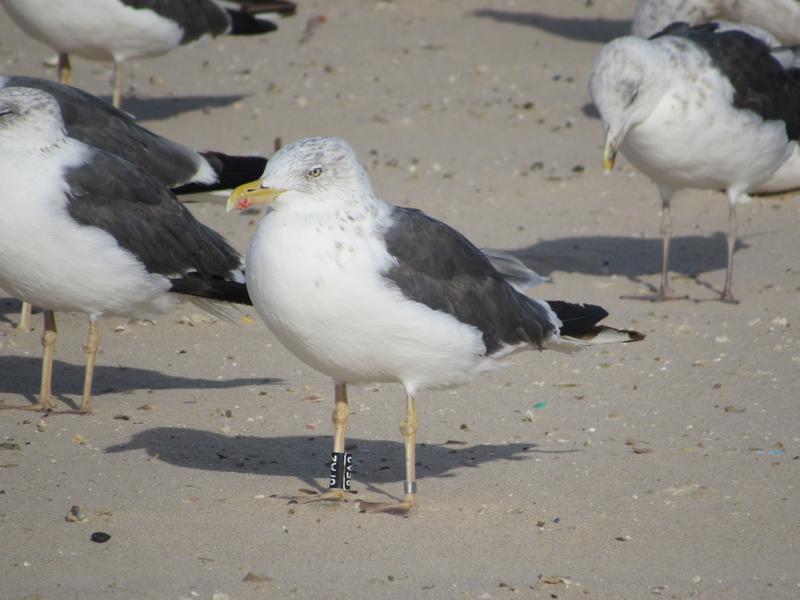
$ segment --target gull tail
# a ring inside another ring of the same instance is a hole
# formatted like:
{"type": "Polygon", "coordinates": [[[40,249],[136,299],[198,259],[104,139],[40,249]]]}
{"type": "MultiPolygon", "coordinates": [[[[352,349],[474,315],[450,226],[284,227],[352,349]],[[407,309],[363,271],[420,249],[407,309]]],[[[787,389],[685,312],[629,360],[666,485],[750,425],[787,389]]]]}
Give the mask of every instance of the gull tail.
{"type": "Polygon", "coordinates": [[[226,9],[231,23],[230,29],[227,32],[228,35],[258,35],[275,31],[279,28],[274,22],[268,19],[242,10],[226,9]]]}
{"type": "Polygon", "coordinates": [[[173,193],[178,195],[217,191],[222,190],[233,189],[242,184],[258,179],[262,176],[268,159],[261,156],[235,156],[213,151],[200,153],[216,174],[216,181],[209,183],[191,182],[172,189],[173,193]]]}
{"type": "Polygon", "coordinates": [[[623,330],[597,324],[608,316],[608,312],[600,306],[580,303],[570,303],[562,301],[546,301],[548,305],[562,323],[558,337],[553,338],[545,345],[551,349],[568,352],[574,351],[586,346],[613,343],[624,343],[644,340],[645,335],[639,332],[631,330],[623,330]]]}
{"type": "Polygon", "coordinates": [[[247,290],[245,283],[233,281],[217,276],[206,277],[192,271],[178,278],[170,278],[171,287],[170,292],[208,300],[253,306],[247,290]]]}
{"type": "Polygon", "coordinates": [[[285,0],[236,0],[226,3],[227,6],[238,5],[238,11],[254,15],[258,14],[267,13],[277,14],[283,16],[291,16],[296,14],[297,7],[296,3],[285,0]]]}

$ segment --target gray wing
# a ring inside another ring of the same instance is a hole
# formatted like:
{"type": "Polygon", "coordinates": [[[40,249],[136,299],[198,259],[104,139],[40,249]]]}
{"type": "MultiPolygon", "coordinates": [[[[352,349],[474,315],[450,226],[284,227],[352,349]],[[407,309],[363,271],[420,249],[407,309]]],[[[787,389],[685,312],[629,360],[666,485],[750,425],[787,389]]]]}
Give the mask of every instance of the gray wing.
{"type": "Polygon", "coordinates": [[[171,276],[196,271],[204,277],[229,277],[232,272],[240,268],[241,258],[221,235],[197,221],[184,205],[156,179],[136,169],[129,163],[113,155],[97,149],[90,149],[88,162],[65,171],[65,179],[68,185],[68,214],[82,225],[98,227],[111,234],[121,246],[137,256],[149,272],[171,276]]]}
{"type": "Polygon", "coordinates": [[[457,231],[417,210],[395,207],[392,216],[393,224],[384,232],[388,251],[398,263],[384,275],[395,284],[407,298],[424,304],[432,309],[448,313],[462,322],[475,326],[481,331],[488,355],[496,352],[506,345],[528,343],[540,348],[555,328],[544,307],[515,290],[492,265],[483,253],[457,231]]]}
{"type": "Polygon", "coordinates": [[[190,148],[157,135],[138,125],[130,116],[91,94],[76,88],[40,78],[17,76],[5,78],[5,86],[18,86],[36,88],[54,96],[60,107],[68,135],[73,138],[123,158],[137,167],[155,177],[169,187],[184,185],[192,181],[204,160],[202,156],[190,148]]]}

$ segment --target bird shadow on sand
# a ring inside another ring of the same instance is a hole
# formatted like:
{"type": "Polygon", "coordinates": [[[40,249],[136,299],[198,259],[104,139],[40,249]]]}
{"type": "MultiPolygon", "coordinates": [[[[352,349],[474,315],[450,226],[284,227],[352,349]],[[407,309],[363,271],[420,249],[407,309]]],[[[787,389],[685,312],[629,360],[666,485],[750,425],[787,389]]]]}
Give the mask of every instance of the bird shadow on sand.
{"type": "MultiPolygon", "coordinates": [[[[142,390],[206,389],[227,389],[246,386],[282,384],[283,380],[276,378],[237,378],[222,380],[193,378],[167,374],[157,371],[125,366],[111,366],[97,365],[95,369],[93,392],[93,397],[97,398],[109,393],[132,393],[142,390]]],[[[0,379],[0,394],[18,395],[25,398],[32,404],[36,402],[39,388],[41,369],[41,357],[3,356],[0,359],[0,373],[7,374],[0,379]]],[[[75,409],[82,395],[85,366],[83,364],[75,365],[56,360],[53,369],[53,389],[57,401],[75,409]]],[[[8,399],[2,407],[8,409],[15,405],[25,405],[8,399]]],[[[55,412],[62,410],[60,405],[55,412]]]]}
{"type": "MultiPolygon", "coordinates": [[[[9,325],[15,326],[18,324],[20,315],[21,304],[18,300],[11,298],[4,298],[0,297],[0,323],[5,323],[9,325]]],[[[34,315],[39,311],[34,308],[34,315]]]]}
{"type": "MultiPolygon", "coordinates": [[[[554,272],[575,273],[591,275],[619,275],[646,286],[655,291],[654,285],[641,278],[661,274],[661,264],[662,242],[660,238],[651,239],[617,236],[587,236],[583,237],[571,237],[540,241],[528,247],[503,251],[515,256],[527,266],[543,276],[551,276],[554,272]]],[[[723,270],[727,267],[726,237],[723,233],[717,232],[709,236],[673,236],[670,247],[670,272],[695,279],[709,272],[723,270]]],[[[736,242],[736,252],[750,247],[746,242],[740,239],[736,242]]]]}
{"type": "Polygon", "coordinates": [[[498,22],[533,27],[571,40],[595,43],[606,43],[618,37],[629,35],[631,26],[631,20],[614,20],[599,18],[558,17],[536,12],[524,12],[487,9],[480,9],[471,13],[473,17],[493,19],[498,22]]]}
{"type": "MultiPolygon", "coordinates": [[[[129,97],[123,99],[122,110],[133,115],[139,122],[164,120],[183,113],[198,111],[205,111],[216,108],[224,108],[232,105],[246,97],[245,95],[218,95],[216,96],[188,96],[166,97],[129,97]]],[[[103,97],[106,101],[110,102],[110,97],[103,97]]]]}
{"type": "MultiPolygon", "coordinates": [[[[149,456],[158,456],[160,461],[185,468],[273,476],[297,477],[314,489],[321,489],[314,479],[327,476],[332,443],[332,436],[293,436],[275,437],[238,435],[233,437],[202,430],[167,427],[157,427],[134,434],[129,442],[112,446],[104,450],[108,454],[144,449],[149,456]]],[[[526,443],[469,445],[464,442],[450,440],[442,444],[417,444],[417,474],[420,479],[428,477],[453,477],[455,469],[475,467],[494,461],[517,461],[529,459],[536,453],[559,453],[580,452],[576,450],[553,451],[537,449],[536,444],[526,443]]],[[[402,481],[405,475],[404,464],[404,447],[402,442],[348,438],[347,449],[354,457],[353,479],[361,485],[368,486],[402,481]]]]}

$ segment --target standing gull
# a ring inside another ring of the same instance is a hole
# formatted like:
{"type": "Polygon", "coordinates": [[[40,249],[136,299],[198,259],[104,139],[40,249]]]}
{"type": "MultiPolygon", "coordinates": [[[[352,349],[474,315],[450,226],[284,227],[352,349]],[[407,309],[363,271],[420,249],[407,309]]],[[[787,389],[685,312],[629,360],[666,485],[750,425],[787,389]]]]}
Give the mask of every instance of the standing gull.
{"type": "MultiPolygon", "coordinates": [[[[205,192],[236,187],[257,177],[263,172],[267,159],[262,156],[234,156],[215,151],[198,152],[188,147],[157,135],[140,126],[128,114],[113,107],[106,102],[82,90],[45,79],[20,76],[0,76],[0,89],[7,87],[29,87],[42,90],[52,95],[58,102],[68,136],[122,158],[141,170],[151,175],[178,194],[205,192]]],[[[31,306],[25,302],[17,329],[28,330],[31,326],[31,306]]]]}
{"type": "Polygon", "coordinates": [[[57,100],[41,90],[11,87],[0,90],[0,179],[3,183],[0,206],[0,286],[15,297],[45,308],[44,349],[39,403],[33,408],[50,409],[54,406],[51,390],[53,355],[57,334],[54,311],[79,311],[89,316],[89,336],[86,344],[87,364],[80,412],[90,412],[93,371],[99,342],[98,319],[104,315],[136,316],[169,311],[176,303],[176,293],[214,300],[249,303],[241,271],[241,258],[219,234],[199,223],[161,183],[120,158],[66,136],[57,100]]]}
{"type": "MultiPolygon", "coordinates": [[[[589,85],[591,96],[605,124],[604,169],[611,171],[618,149],[637,168],[657,183],[662,203],[661,228],[663,239],[662,276],[656,300],[673,296],[668,284],[669,243],[672,230],[670,203],[675,191],[683,188],[724,189],[730,206],[727,230],[727,270],[722,299],[731,303],[733,255],[737,232],[736,204],[748,200],[747,193],[769,178],[781,167],[799,164],[786,162],[796,153],[800,127],[800,85],[794,71],[784,69],[764,43],[740,31],[715,32],[715,24],[693,27],[675,23],[649,41],[630,36],[612,41],[603,50],[593,65],[589,85]]],[[[800,169],[793,175],[800,180],[800,169]]]]}
{"type": "MultiPolygon", "coordinates": [[[[194,41],[205,35],[246,35],[266,33],[278,29],[272,21],[260,18],[249,11],[229,8],[217,0],[0,0],[11,18],[30,36],[50,46],[58,52],[58,78],[63,83],[69,83],[71,78],[70,54],[97,61],[113,61],[113,105],[120,108],[122,93],[122,64],[125,60],[162,55],[180,46],[194,41]]],[[[276,0],[268,5],[266,11],[294,12],[295,4],[276,0]]]]}
{"type": "Polygon", "coordinates": [[[237,189],[228,200],[229,209],[270,202],[273,209],[260,223],[247,252],[247,287],[257,311],[276,337],[301,360],[335,380],[334,439],[330,491],[309,499],[342,500],[349,485],[345,432],[348,416],[347,383],[399,382],[406,391],[406,415],[400,428],[405,444],[405,499],[397,503],[360,502],[361,511],[405,514],[416,504],[415,439],[418,423],[414,397],[422,390],[463,386],[513,352],[533,348],[569,349],[588,344],[642,339],[640,334],[595,325],[608,314],[598,306],[535,301],[513,289],[480,251],[455,230],[417,210],[392,206],[375,196],[369,179],[351,147],[338,138],[306,138],[287,146],[272,156],[261,179],[237,189]]]}

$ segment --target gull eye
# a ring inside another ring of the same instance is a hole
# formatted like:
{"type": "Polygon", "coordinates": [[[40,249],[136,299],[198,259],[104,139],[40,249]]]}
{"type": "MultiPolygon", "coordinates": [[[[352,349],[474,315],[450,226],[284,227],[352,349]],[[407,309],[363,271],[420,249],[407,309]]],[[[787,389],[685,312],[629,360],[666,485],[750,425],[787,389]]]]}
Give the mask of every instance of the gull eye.
{"type": "Polygon", "coordinates": [[[323,168],[318,166],[310,169],[307,173],[308,177],[314,178],[318,177],[322,174],[323,168]]]}

